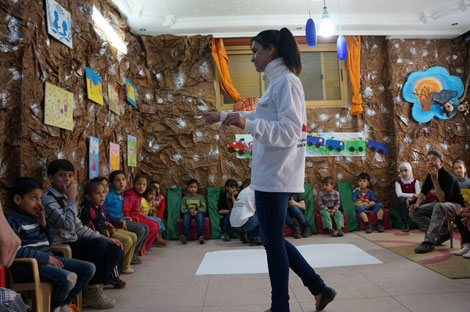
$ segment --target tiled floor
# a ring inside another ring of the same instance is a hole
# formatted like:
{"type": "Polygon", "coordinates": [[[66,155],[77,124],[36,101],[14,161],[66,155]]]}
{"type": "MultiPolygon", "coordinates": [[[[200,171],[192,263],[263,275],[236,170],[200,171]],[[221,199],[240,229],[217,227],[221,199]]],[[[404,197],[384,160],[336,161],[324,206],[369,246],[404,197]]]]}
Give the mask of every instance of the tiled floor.
{"type": "MultiPolygon", "coordinates": [[[[205,252],[228,249],[256,248],[242,245],[237,239],[227,243],[218,240],[212,240],[203,245],[192,242],[183,246],[176,242],[171,242],[166,248],[154,248],[152,255],[145,257],[142,264],[135,267],[135,274],[121,276],[128,283],[124,290],[107,289],[104,293],[117,299],[118,305],[113,311],[151,312],[263,312],[269,307],[270,299],[269,279],[267,274],[194,276],[205,252]]],[[[470,312],[470,279],[452,280],[410,261],[352,233],[348,233],[344,238],[334,238],[324,235],[315,235],[310,238],[290,241],[298,245],[332,243],[352,243],[382,261],[384,264],[316,269],[326,283],[337,290],[338,295],[325,311],[358,312],[368,311],[391,312],[411,311],[416,312],[470,312]]],[[[315,312],[313,297],[302,284],[299,278],[291,270],[290,281],[290,308],[292,312],[315,312]]],[[[83,311],[92,311],[86,307],[83,311]]]]}

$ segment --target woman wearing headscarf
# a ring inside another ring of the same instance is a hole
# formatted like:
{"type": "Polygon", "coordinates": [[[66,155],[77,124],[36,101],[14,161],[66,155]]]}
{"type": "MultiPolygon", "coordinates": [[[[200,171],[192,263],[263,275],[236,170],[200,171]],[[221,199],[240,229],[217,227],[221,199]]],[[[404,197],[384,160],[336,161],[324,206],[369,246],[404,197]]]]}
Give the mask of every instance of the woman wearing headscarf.
{"type": "Polygon", "coordinates": [[[398,198],[396,208],[399,212],[403,231],[408,233],[409,229],[408,218],[409,213],[408,208],[410,202],[419,194],[421,190],[419,181],[414,178],[411,165],[407,162],[402,162],[399,167],[399,177],[395,183],[395,189],[397,197],[398,198]]]}

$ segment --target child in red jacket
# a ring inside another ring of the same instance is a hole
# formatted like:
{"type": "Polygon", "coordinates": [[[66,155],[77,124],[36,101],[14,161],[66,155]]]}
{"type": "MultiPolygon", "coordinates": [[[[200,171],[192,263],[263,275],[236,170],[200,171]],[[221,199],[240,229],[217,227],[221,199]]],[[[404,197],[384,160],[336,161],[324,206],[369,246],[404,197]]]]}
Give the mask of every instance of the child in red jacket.
{"type": "Polygon", "coordinates": [[[157,244],[161,238],[157,236],[159,231],[160,225],[155,221],[150,219],[143,215],[140,211],[140,205],[142,197],[141,197],[146,190],[149,178],[150,177],[146,174],[141,173],[136,176],[133,188],[128,190],[124,192],[124,199],[123,203],[122,212],[125,218],[129,218],[139,223],[147,225],[149,228],[149,234],[145,243],[146,254],[149,254],[152,246],[156,239],[157,244]]]}

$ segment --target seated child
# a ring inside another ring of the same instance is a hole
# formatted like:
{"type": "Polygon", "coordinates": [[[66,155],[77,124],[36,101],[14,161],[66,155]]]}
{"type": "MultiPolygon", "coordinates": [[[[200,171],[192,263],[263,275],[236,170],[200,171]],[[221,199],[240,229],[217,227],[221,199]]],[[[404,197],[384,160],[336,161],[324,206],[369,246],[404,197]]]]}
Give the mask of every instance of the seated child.
{"type": "Polygon", "coordinates": [[[303,193],[293,193],[289,199],[288,204],[285,223],[294,231],[293,237],[297,239],[309,237],[312,235],[311,229],[306,220],[304,213],[306,206],[303,195],[303,193]],[[303,228],[303,233],[301,236],[300,230],[297,225],[293,220],[295,217],[303,228]]]}
{"type": "Polygon", "coordinates": [[[190,223],[193,218],[196,220],[197,228],[197,233],[200,244],[204,244],[204,220],[205,214],[207,209],[205,200],[203,196],[197,193],[198,189],[198,181],[195,179],[190,179],[187,184],[187,190],[189,194],[185,195],[182,199],[181,206],[181,211],[183,220],[182,225],[182,229],[183,235],[180,235],[179,238],[182,244],[186,244],[189,239],[189,233],[190,223]]]}
{"type": "Polygon", "coordinates": [[[221,239],[224,241],[230,241],[229,230],[230,232],[230,216],[231,210],[235,201],[235,199],[238,193],[238,185],[236,181],[232,179],[228,179],[225,184],[224,188],[224,192],[219,196],[218,205],[218,213],[222,216],[221,220],[221,239]]]}
{"type": "MultiPolygon", "coordinates": [[[[23,177],[15,181],[11,189],[11,198],[13,203],[14,209],[8,216],[8,221],[14,232],[18,235],[21,240],[21,247],[17,250],[16,258],[36,258],[38,265],[39,273],[41,281],[54,284],[54,288],[51,299],[51,311],[69,311],[66,307],[71,304],[72,300],[84,289],[95,273],[95,267],[93,263],[76,259],[64,258],[53,255],[50,248],[53,240],[50,230],[46,222],[45,214],[45,210],[41,203],[42,189],[38,182],[31,178],[23,177]]],[[[17,272],[14,269],[15,275],[25,275],[24,278],[32,276],[30,272],[23,270],[17,272]]],[[[69,307],[70,310],[75,307],[69,307]]]]}
{"type": "Polygon", "coordinates": [[[383,205],[380,203],[376,203],[376,198],[372,190],[367,188],[370,182],[370,176],[366,173],[361,173],[358,177],[358,186],[353,192],[353,199],[355,203],[357,213],[358,213],[366,225],[365,232],[370,234],[372,231],[372,227],[368,220],[367,214],[369,214],[371,209],[376,213],[378,221],[377,230],[379,232],[383,232],[384,228],[382,223],[383,217],[383,205]]]}
{"type": "Polygon", "coordinates": [[[155,205],[155,201],[157,197],[158,190],[154,185],[149,185],[143,195],[140,206],[140,212],[145,216],[150,219],[158,222],[160,227],[157,235],[159,240],[156,240],[158,246],[167,246],[167,241],[162,238],[162,232],[166,230],[162,219],[156,216],[157,212],[157,208],[155,205]]]}
{"type": "Polygon", "coordinates": [[[77,216],[77,204],[76,199],[78,192],[76,185],[74,183],[74,167],[68,160],[60,159],[52,161],[48,166],[47,172],[51,185],[43,195],[41,199],[46,213],[46,218],[54,236],[54,242],[60,244],[67,244],[71,247],[73,258],[79,259],[91,262],[95,265],[96,271],[89,284],[93,285],[85,288],[83,292],[83,303],[92,307],[102,309],[106,309],[113,308],[116,304],[115,300],[106,296],[99,285],[100,284],[108,285],[110,279],[112,270],[118,263],[122,253],[121,244],[118,240],[106,237],[95,231],[83,226],[80,220],[77,216]]]}
{"type": "Polygon", "coordinates": [[[147,225],[149,229],[149,233],[145,245],[146,254],[149,254],[152,248],[154,241],[163,244],[160,238],[161,237],[157,237],[160,227],[159,223],[154,220],[149,219],[140,212],[140,208],[142,197],[144,193],[147,188],[149,178],[147,174],[139,173],[135,178],[134,187],[124,192],[123,210],[122,211],[125,218],[131,218],[141,224],[147,225]]]}
{"type": "Polygon", "coordinates": [[[247,234],[250,246],[261,245],[261,243],[259,228],[259,222],[256,214],[255,197],[255,192],[249,186],[252,180],[248,179],[242,183],[240,194],[239,193],[236,201],[233,206],[230,216],[230,223],[232,227],[242,235],[247,234]]]}
{"type": "Polygon", "coordinates": [[[153,181],[149,184],[155,186],[158,191],[157,194],[156,198],[154,201],[154,206],[157,212],[156,213],[156,217],[161,218],[159,219],[164,220],[164,214],[166,207],[166,200],[164,196],[161,192],[160,184],[157,181],[153,181]]]}
{"type": "Polygon", "coordinates": [[[404,162],[399,165],[400,178],[396,180],[395,185],[395,190],[397,198],[398,198],[396,208],[399,212],[403,232],[409,232],[410,229],[408,224],[409,212],[408,208],[410,204],[411,200],[416,199],[418,195],[421,191],[420,184],[418,180],[414,179],[411,165],[407,162],[404,162]]]}
{"type": "Polygon", "coordinates": [[[339,194],[334,188],[334,177],[329,176],[322,179],[323,186],[323,190],[319,193],[317,202],[318,202],[319,211],[322,219],[322,224],[323,228],[328,228],[330,235],[334,237],[338,236],[342,237],[344,235],[343,231],[344,225],[344,219],[343,215],[339,209],[340,207],[340,199],[339,194]],[[338,230],[334,230],[332,224],[332,217],[334,218],[337,229],[338,230]]]}
{"type": "Polygon", "coordinates": [[[460,187],[460,189],[470,189],[470,180],[467,176],[467,169],[464,162],[461,160],[456,160],[453,165],[454,173],[457,179],[457,181],[460,187]]]}
{"type": "MultiPolygon", "coordinates": [[[[101,212],[104,214],[106,221],[110,223],[113,226],[112,237],[118,239],[123,245],[124,250],[123,250],[122,273],[126,274],[130,274],[134,272],[133,268],[131,268],[131,264],[133,265],[140,264],[142,261],[133,261],[133,258],[136,246],[137,240],[137,235],[134,233],[126,230],[127,228],[125,221],[114,217],[110,215],[106,207],[106,203],[103,203],[100,208],[101,212]]],[[[93,182],[97,182],[104,186],[105,198],[109,192],[109,185],[107,179],[104,177],[97,177],[91,180],[93,182]]]]}
{"type": "Polygon", "coordinates": [[[111,187],[106,197],[105,202],[106,208],[109,214],[114,218],[118,218],[121,222],[119,227],[125,230],[135,233],[137,237],[135,250],[132,261],[132,264],[140,264],[141,260],[139,256],[144,248],[145,243],[149,232],[148,226],[133,221],[128,219],[125,221],[123,213],[124,189],[126,188],[127,182],[124,172],[120,170],[115,170],[110,175],[109,179],[111,187]]]}
{"type": "MultiPolygon", "coordinates": [[[[453,252],[454,255],[461,256],[470,259],[470,234],[469,227],[463,224],[462,219],[462,215],[464,211],[469,210],[468,208],[463,208],[457,211],[456,222],[457,227],[461,235],[462,249],[453,252]]],[[[460,160],[456,160],[453,165],[454,173],[456,177],[461,190],[470,189],[470,180],[467,176],[467,169],[464,162],[460,160]]]]}
{"type": "MultiPolygon", "coordinates": [[[[83,225],[87,226],[93,230],[99,232],[99,233],[108,237],[114,237],[114,226],[107,221],[100,207],[104,204],[106,193],[104,187],[101,183],[94,181],[89,181],[84,188],[84,196],[81,207],[79,211],[79,217],[83,225]]],[[[118,289],[125,288],[126,283],[119,278],[119,266],[116,264],[111,273],[110,284],[118,289]]]]}

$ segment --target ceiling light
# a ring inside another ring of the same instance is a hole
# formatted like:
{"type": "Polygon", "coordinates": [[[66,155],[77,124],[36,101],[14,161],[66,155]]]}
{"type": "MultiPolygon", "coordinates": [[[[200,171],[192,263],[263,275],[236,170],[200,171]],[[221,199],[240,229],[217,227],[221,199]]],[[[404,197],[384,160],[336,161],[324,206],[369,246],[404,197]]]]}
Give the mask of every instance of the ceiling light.
{"type": "Polygon", "coordinates": [[[328,13],[325,0],[324,1],[323,13],[319,31],[320,35],[324,37],[329,37],[333,35],[334,29],[334,24],[328,13]]]}
{"type": "Polygon", "coordinates": [[[101,14],[97,8],[93,6],[92,18],[97,27],[102,31],[104,36],[109,43],[116,48],[119,52],[123,54],[127,54],[127,47],[126,45],[113,28],[105,19],[101,14]]]}
{"type": "Polygon", "coordinates": [[[316,46],[317,39],[315,23],[311,17],[310,10],[310,3],[308,0],[309,6],[309,18],[307,21],[305,28],[305,34],[308,47],[309,46],[316,46]]]}
{"type": "Polygon", "coordinates": [[[339,25],[339,36],[338,36],[336,45],[337,49],[337,54],[338,60],[345,60],[347,56],[347,43],[345,38],[342,34],[342,17],[340,9],[339,0],[338,1],[338,5],[339,25]]]}

